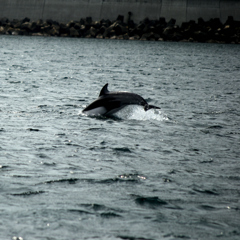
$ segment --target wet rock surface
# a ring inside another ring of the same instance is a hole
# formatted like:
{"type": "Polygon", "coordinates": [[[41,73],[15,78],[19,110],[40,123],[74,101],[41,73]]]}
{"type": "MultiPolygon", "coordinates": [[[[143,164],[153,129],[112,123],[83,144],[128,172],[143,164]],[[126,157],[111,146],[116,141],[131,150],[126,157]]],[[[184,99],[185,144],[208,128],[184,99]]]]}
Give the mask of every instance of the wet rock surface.
{"type": "Polygon", "coordinates": [[[167,22],[164,17],[157,20],[151,20],[146,18],[138,24],[133,22],[130,18],[125,23],[123,16],[119,15],[115,21],[106,20],[94,21],[89,17],[75,21],[71,21],[67,23],[60,23],[51,19],[45,21],[41,20],[36,21],[32,21],[27,17],[21,20],[10,20],[6,18],[0,18],[0,34],[15,35],[44,36],[72,37],[83,38],[115,39],[128,40],[162,41],[175,41],[198,42],[221,43],[240,43],[240,21],[235,21],[231,15],[224,24],[217,18],[210,19],[209,21],[205,21],[200,17],[197,22],[193,20],[187,22],[183,22],[180,26],[176,25],[176,19],[171,19],[167,22]]]}

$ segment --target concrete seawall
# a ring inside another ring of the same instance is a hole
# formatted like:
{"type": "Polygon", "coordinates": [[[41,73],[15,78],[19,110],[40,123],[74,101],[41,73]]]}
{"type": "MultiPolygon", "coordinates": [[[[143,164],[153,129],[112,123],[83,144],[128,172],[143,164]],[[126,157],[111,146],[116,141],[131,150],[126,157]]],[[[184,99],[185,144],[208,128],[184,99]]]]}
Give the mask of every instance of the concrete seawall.
{"type": "Polygon", "coordinates": [[[22,19],[27,17],[34,21],[41,19],[45,20],[50,19],[65,23],[71,20],[77,20],[91,16],[93,20],[107,19],[114,20],[116,19],[118,15],[123,15],[125,22],[128,18],[128,12],[132,13],[131,18],[134,22],[138,22],[142,20],[146,17],[150,19],[159,19],[159,17],[165,17],[167,21],[172,18],[176,19],[178,24],[191,20],[196,20],[201,16],[204,20],[208,20],[211,18],[219,18],[222,22],[226,21],[228,16],[233,16],[235,20],[240,21],[240,0],[158,0],[2,0],[0,3],[0,17],[6,17],[11,20],[16,19],[22,19]]]}

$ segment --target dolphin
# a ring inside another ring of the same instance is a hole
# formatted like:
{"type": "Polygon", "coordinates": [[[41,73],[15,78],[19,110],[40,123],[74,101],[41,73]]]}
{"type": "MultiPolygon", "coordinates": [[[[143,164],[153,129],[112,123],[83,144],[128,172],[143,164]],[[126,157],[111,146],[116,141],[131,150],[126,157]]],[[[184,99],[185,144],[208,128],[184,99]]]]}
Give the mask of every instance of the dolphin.
{"type": "Polygon", "coordinates": [[[101,90],[98,98],[84,109],[83,108],[82,112],[87,114],[88,115],[94,115],[109,116],[115,113],[120,110],[126,106],[131,105],[139,105],[143,106],[144,110],[147,111],[150,109],[160,109],[160,108],[156,106],[150,105],[139,95],[134,93],[126,92],[110,92],[108,89],[108,84],[109,83],[105,84],[101,90]]]}

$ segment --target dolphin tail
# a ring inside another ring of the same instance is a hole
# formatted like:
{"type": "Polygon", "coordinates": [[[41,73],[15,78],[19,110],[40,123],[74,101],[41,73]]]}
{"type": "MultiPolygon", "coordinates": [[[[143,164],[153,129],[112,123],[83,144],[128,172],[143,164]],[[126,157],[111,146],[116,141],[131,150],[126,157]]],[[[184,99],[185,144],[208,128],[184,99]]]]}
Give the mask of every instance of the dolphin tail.
{"type": "Polygon", "coordinates": [[[153,105],[149,105],[147,104],[144,106],[144,110],[147,111],[150,109],[161,109],[161,108],[153,105]]]}

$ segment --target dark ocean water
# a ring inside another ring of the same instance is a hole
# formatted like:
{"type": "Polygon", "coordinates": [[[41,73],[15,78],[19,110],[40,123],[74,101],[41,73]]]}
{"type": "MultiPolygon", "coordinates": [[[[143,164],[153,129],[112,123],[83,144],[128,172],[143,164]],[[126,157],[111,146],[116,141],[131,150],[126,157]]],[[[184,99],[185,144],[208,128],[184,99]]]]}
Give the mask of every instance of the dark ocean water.
{"type": "Polygon", "coordinates": [[[101,239],[164,239],[168,240],[185,239],[220,239],[235,240],[240,239],[240,45],[129,41],[36,37],[0,36],[0,202],[0,239],[50,240],[101,239]],[[108,82],[109,90],[135,92],[143,97],[150,103],[161,107],[161,111],[152,109],[146,112],[140,107],[129,107],[118,113],[118,118],[106,118],[90,117],[80,113],[83,108],[96,99],[103,85],[108,82]]]}

